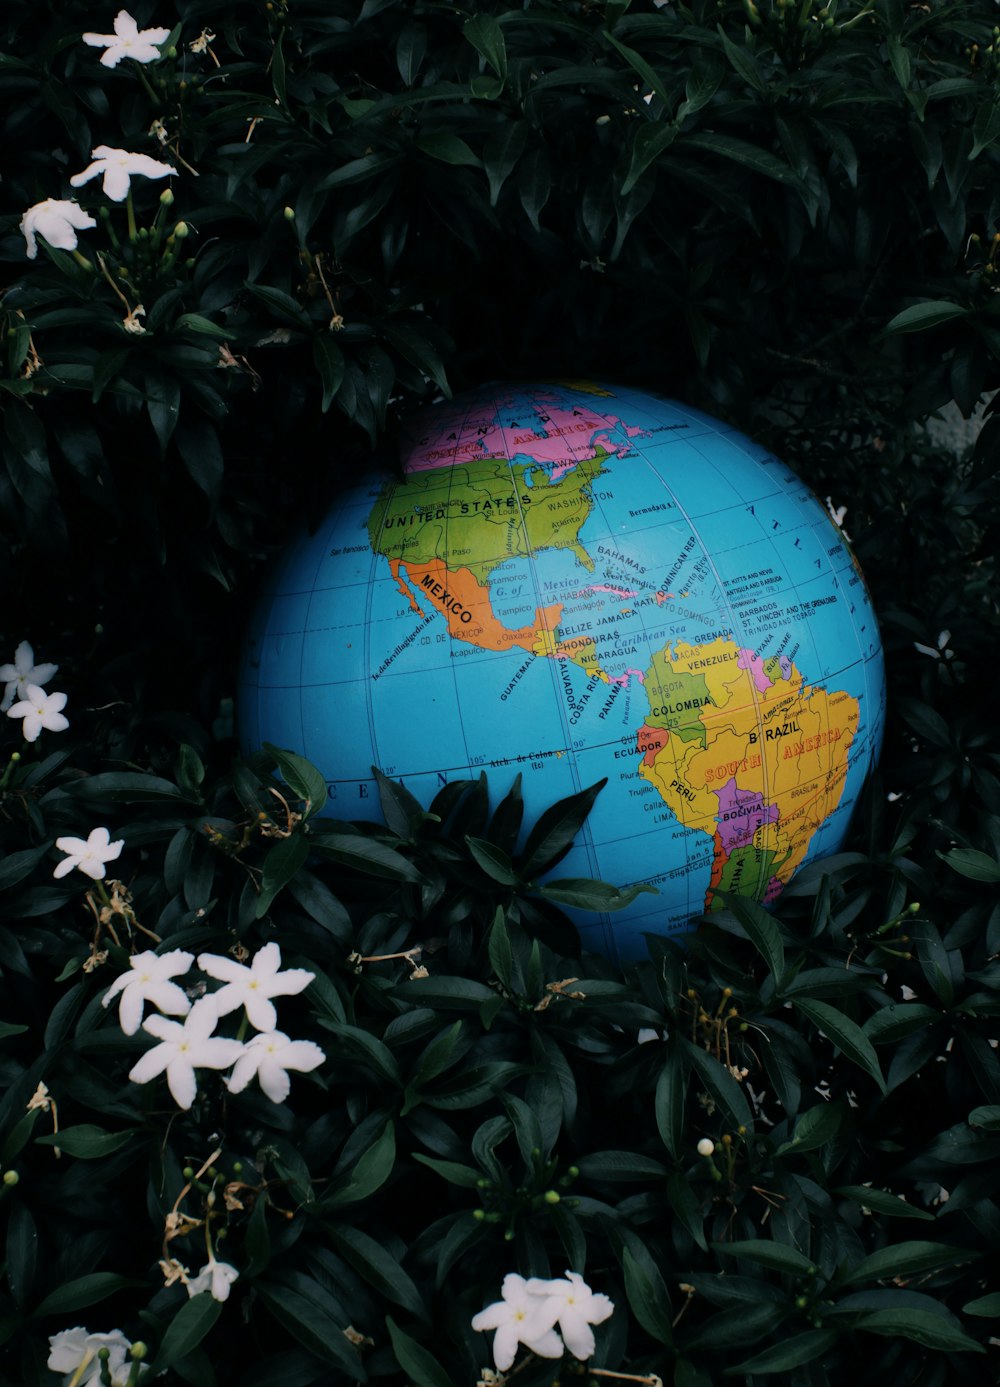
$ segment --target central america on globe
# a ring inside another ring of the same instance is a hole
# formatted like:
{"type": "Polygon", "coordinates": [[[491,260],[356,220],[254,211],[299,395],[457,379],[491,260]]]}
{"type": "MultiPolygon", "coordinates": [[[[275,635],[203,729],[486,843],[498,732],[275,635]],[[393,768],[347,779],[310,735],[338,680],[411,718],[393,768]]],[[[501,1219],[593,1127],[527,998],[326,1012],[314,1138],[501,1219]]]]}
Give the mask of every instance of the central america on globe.
{"type": "Polygon", "coordinates": [[[543,384],[494,384],[418,411],[403,438],[401,477],[375,473],[339,497],[329,513],[274,565],[247,634],[237,696],[241,743],[250,752],[266,742],[301,753],[323,772],[331,797],[326,813],[348,820],[380,818],[374,766],[401,783],[426,807],[444,784],[486,773],[496,801],[520,773],[527,822],[559,799],[607,779],[559,874],[655,887],[612,916],[572,911],[585,947],[623,961],[646,956],[643,934],[681,935],[727,891],[769,904],[802,865],[840,850],[862,782],[879,757],[886,684],[877,622],[857,562],[827,509],[787,466],[734,429],[676,401],[618,385],[562,380],[543,384]]]}

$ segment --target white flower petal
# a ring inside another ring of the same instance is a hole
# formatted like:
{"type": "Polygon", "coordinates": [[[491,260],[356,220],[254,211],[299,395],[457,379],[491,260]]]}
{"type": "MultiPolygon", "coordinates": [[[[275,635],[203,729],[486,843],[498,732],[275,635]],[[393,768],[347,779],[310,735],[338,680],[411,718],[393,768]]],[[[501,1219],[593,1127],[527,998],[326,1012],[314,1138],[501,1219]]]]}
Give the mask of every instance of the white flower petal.
{"type": "Polygon", "coordinates": [[[277,1014],[273,1004],[268,998],[249,991],[243,998],[246,1014],[250,1022],[257,1030],[265,1033],[274,1031],[277,1024],[277,1014]]]}
{"type": "Polygon", "coordinates": [[[119,1007],[119,1023],[123,1032],[127,1035],[134,1035],[138,1030],[142,1020],[144,998],[142,989],[133,985],[124,988],[119,1007]]]}
{"type": "Polygon", "coordinates": [[[163,979],[146,984],[143,990],[146,999],[160,1011],[169,1015],[185,1015],[191,1010],[191,1002],[182,988],[169,980],[163,979]]]}
{"type": "Polygon", "coordinates": [[[174,1048],[167,1044],[161,1044],[152,1048],[140,1057],[129,1072],[128,1077],[132,1082],[142,1084],[158,1077],[166,1070],[174,1054],[174,1048]]]}
{"type": "Polygon", "coordinates": [[[199,968],[213,978],[228,983],[240,983],[250,971],[246,967],[227,957],[208,953],[203,953],[198,956],[197,963],[199,968]]]}
{"type": "Polygon", "coordinates": [[[261,1057],[260,1052],[252,1050],[249,1045],[244,1048],[243,1054],[236,1060],[231,1076],[225,1081],[230,1093],[237,1094],[243,1091],[257,1074],[261,1057]]]}
{"type": "Polygon", "coordinates": [[[166,1065],[166,1074],[168,1087],[178,1107],[187,1110],[192,1106],[197,1092],[197,1083],[194,1068],[186,1058],[175,1054],[166,1065]]]}
{"type": "Polygon", "coordinates": [[[287,1099],[291,1085],[290,1079],[287,1072],[277,1060],[265,1054],[258,1068],[258,1077],[261,1089],[266,1096],[274,1103],[282,1103],[287,1099]]]}

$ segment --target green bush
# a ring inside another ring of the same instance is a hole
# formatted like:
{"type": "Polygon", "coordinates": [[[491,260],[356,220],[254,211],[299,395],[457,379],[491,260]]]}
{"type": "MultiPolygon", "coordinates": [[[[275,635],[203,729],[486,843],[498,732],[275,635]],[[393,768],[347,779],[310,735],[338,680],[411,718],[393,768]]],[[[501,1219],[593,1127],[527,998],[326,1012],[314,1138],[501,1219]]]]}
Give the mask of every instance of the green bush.
{"type": "Polygon", "coordinates": [[[52,11],[9,0],[0,16],[4,364],[0,528],[10,702],[44,660],[67,697],[0,723],[0,963],[5,981],[0,1043],[0,1382],[50,1384],[111,1338],[75,1381],[276,1384],[384,1382],[461,1387],[488,1380],[491,1340],[471,1327],[507,1277],[586,1277],[596,1350],[558,1321],[588,1364],[518,1355],[523,1387],[619,1373],[681,1387],[723,1382],[993,1384],[1000,1314],[994,1266],[1000,1231],[1000,759],[995,722],[1000,431],[989,417],[972,457],[936,452],[919,424],[950,401],[966,416],[1000,380],[997,270],[1000,84],[993,8],[975,3],[509,3],[458,6],[431,0],[180,0],[135,6],[138,28],[166,30],[147,53],[102,65],[115,16],[69,0],[52,11]],[[882,620],[892,701],[881,778],[870,785],[849,851],[800,873],[770,914],[736,897],[681,946],[652,938],[649,961],[623,969],[583,956],[546,868],[583,822],[592,794],[565,803],[526,837],[516,784],[458,783],[425,807],[382,780],[384,828],[329,821],[319,772],[278,747],[236,756],[231,715],[237,645],[257,574],[301,514],[323,506],[374,457],[391,460],[399,418],[421,400],[489,378],[589,374],[665,390],[761,436],[846,514],[882,620]],[[283,1042],[234,1049],[273,1023],[266,1006],[225,1012],[213,1050],[192,1030],[198,1086],[133,1024],[143,987],[159,1044],[175,1045],[187,1002],[253,981],[273,994],[283,1042]],[[100,145],[159,160],[120,202],[79,178],[100,145]],[[77,200],[74,247],[43,208],[21,228],[26,209],[77,200]],[[497,873],[488,844],[514,853],[512,873],[497,873]]]}

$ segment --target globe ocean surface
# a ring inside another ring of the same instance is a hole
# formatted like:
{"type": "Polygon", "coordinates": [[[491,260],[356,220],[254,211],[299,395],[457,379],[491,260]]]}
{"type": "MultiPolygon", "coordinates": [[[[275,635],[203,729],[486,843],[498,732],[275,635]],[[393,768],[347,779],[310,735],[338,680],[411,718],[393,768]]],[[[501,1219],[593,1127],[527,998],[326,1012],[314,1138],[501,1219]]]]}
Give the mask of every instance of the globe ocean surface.
{"type": "Polygon", "coordinates": [[[731,891],[769,904],[800,866],[841,848],[862,782],[879,755],[884,713],[884,672],[877,622],[854,557],[824,506],[783,463],[739,433],[678,402],[619,386],[570,382],[532,386],[494,385],[419,412],[403,448],[404,477],[375,476],[342,496],[314,532],[298,540],[275,567],[247,635],[238,703],[242,744],[250,751],[267,741],[307,756],[329,781],[329,812],[342,819],[378,819],[379,801],[371,766],[400,781],[426,806],[444,783],[487,773],[494,804],[520,772],[527,824],[553,802],[607,778],[584,829],[556,874],[653,885],[617,915],[576,915],[584,946],[624,960],[645,955],[643,933],[676,934],[731,891]]]}

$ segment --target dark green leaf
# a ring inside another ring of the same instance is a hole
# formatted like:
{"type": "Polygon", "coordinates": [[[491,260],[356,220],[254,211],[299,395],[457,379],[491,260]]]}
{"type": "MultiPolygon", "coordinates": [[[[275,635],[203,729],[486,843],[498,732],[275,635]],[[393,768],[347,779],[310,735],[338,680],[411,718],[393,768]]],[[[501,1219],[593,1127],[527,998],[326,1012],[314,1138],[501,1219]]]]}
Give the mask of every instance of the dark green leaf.
{"type": "Polygon", "coordinates": [[[1000,881],[1000,862],[982,851],[968,848],[956,848],[946,853],[937,853],[949,866],[960,875],[973,880],[995,884],[1000,881]]]}
{"type": "Polygon", "coordinates": [[[918,1001],[885,1006],[871,1015],[865,1023],[865,1033],[873,1044],[894,1043],[942,1019],[942,1012],[918,1001]]]}
{"type": "Polygon", "coordinates": [[[573,908],[598,912],[612,912],[625,908],[642,893],[659,894],[657,888],[645,883],[638,883],[627,887],[619,888],[605,882],[586,878],[570,878],[547,882],[538,888],[538,894],[545,898],[573,908]]]}
{"type": "Polygon", "coordinates": [[[843,1186],[830,1191],[835,1195],[848,1198],[872,1212],[892,1217],[901,1217],[934,1222],[934,1215],[927,1210],[914,1206],[903,1199],[885,1191],[872,1188],[868,1186],[843,1186]]]}
{"type": "Polygon", "coordinates": [[[666,1287],[652,1259],[645,1267],[640,1265],[627,1246],[623,1249],[622,1264],[626,1293],[631,1310],[641,1327],[652,1337],[661,1343],[669,1346],[673,1343],[671,1309],[666,1287]]]}
{"type": "Polygon", "coordinates": [[[683,1154],[685,1101],[686,1097],[686,1078],[678,1049],[673,1043],[657,1081],[654,1103],[654,1114],[660,1137],[671,1156],[676,1160],[681,1159],[683,1154]]]}
{"type": "Polygon", "coordinates": [[[399,853],[375,839],[359,834],[328,832],[318,825],[314,825],[310,838],[313,847],[331,860],[365,874],[386,879],[418,882],[422,879],[419,869],[399,853]]]}
{"type": "Polygon", "coordinates": [[[325,1196],[321,1203],[324,1209],[338,1208],[367,1198],[382,1186],[392,1173],[396,1154],[395,1128],[393,1122],[388,1120],[377,1139],[356,1161],[346,1184],[325,1196]]]}
{"type": "Polygon", "coordinates": [[[344,378],[346,366],[344,355],[333,336],[332,329],[327,329],[316,334],[312,339],[313,360],[320,377],[322,391],[321,402],[321,412],[325,414],[339,391],[344,378]]]}
{"type": "Polygon", "coordinates": [[[904,1337],[927,1347],[949,1352],[985,1352],[985,1346],[970,1337],[955,1323],[948,1319],[919,1310],[901,1307],[894,1309],[878,1310],[865,1315],[856,1322],[856,1328],[891,1338],[904,1337]]]}
{"type": "Polygon", "coordinates": [[[773,917],[754,901],[731,892],[716,892],[738,921],[766,963],[775,985],[779,990],[785,969],[785,956],[780,931],[773,917]]]}
{"type": "Polygon", "coordinates": [[[305,833],[299,830],[279,840],[270,848],[263,862],[260,893],[256,908],[256,916],[259,920],[267,913],[276,897],[304,864],[310,853],[310,842],[305,833]]]}
{"type": "Polygon", "coordinates": [[[391,1317],[387,1315],[386,1322],[392,1343],[392,1348],[399,1365],[412,1381],[413,1387],[455,1387],[454,1382],[431,1353],[397,1326],[391,1317]]]}
{"type": "Polygon", "coordinates": [[[786,1372],[812,1362],[830,1349],[838,1340],[838,1331],[821,1329],[808,1331],[786,1338],[779,1344],[763,1350],[740,1363],[723,1369],[723,1375],[729,1377],[751,1373],[761,1375],[780,1372],[786,1372]]]}
{"type": "Polygon", "coordinates": [[[842,1103],[838,1101],[815,1104],[799,1117],[792,1138],[780,1146],[775,1152],[775,1157],[792,1152],[803,1152],[816,1149],[827,1144],[839,1131],[843,1121],[842,1103]]]}
{"type": "Polygon", "coordinates": [[[303,757],[293,752],[282,749],[265,742],[262,747],[275,761],[282,776],[295,796],[303,803],[303,815],[307,819],[321,812],[327,801],[328,793],[325,780],[319,770],[303,757]]]}
{"type": "Polygon", "coordinates": [[[222,1303],[215,1300],[208,1291],[195,1295],[181,1305],[164,1333],[159,1350],[149,1368],[150,1375],[155,1375],[174,1365],[194,1350],[209,1333],[222,1312],[222,1303]]]}
{"type": "Polygon", "coordinates": [[[109,1155],[125,1146],[136,1135],[135,1131],[109,1133],[93,1124],[82,1124],[36,1138],[36,1144],[55,1146],[67,1154],[82,1159],[95,1159],[109,1155]]]}
{"type": "Polygon", "coordinates": [[[505,851],[486,840],[466,836],[465,842],[474,861],[487,876],[503,886],[516,886],[519,882],[519,876],[513,868],[510,857],[505,851]]]}
{"type": "Polygon", "coordinates": [[[604,778],[587,789],[559,801],[544,812],[531,830],[526,843],[521,866],[522,877],[527,880],[533,879],[556,864],[570,848],[593,806],[598,794],[608,781],[604,778]]]}
{"type": "Polygon", "coordinates": [[[348,1380],[352,1382],[367,1382],[367,1376],[359,1356],[344,1334],[347,1327],[332,1323],[326,1304],[321,1304],[290,1288],[276,1283],[264,1283],[258,1280],[255,1291],[277,1320],[306,1348],[322,1360],[346,1372],[348,1380]]]}
{"type": "Polygon", "coordinates": [[[781,182],[789,183],[794,181],[795,176],[790,168],[769,151],[742,139],[726,135],[710,133],[681,134],[677,148],[703,150],[741,164],[753,171],[781,182]]]}
{"type": "Polygon", "coordinates": [[[837,1009],[823,1002],[801,998],[794,998],[793,1005],[810,1019],[825,1036],[850,1060],[871,1075],[884,1094],[886,1085],[880,1069],[877,1057],[871,1043],[858,1025],[837,1009]]]}
{"type": "Polygon", "coordinates": [[[94,1272],[67,1282],[44,1298],[33,1313],[38,1318],[53,1315],[69,1315],[95,1304],[118,1291],[135,1284],[124,1276],[109,1272],[94,1272]]]}
{"type": "Polygon", "coordinates": [[[501,81],[507,77],[507,59],[505,42],[502,28],[495,17],[485,13],[481,13],[466,21],[463,27],[463,35],[483,57],[501,81]]]}
{"type": "Polygon", "coordinates": [[[336,1249],[377,1292],[418,1319],[426,1319],[427,1311],[415,1283],[378,1240],[347,1224],[327,1225],[327,1233],[336,1249]]]}
{"type": "Polygon", "coordinates": [[[805,1255],[793,1248],[779,1243],[758,1239],[752,1239],[725,1243],[713,1243],[713,1250],[725,1256],[741,1258],[766,1267],[800,1276],[810,1276],[815,1274],[815,1265],[805,1255]]]}
{"type": "Polygon", "coordinates": [[[839,1280],[846,1285],[862,1281],[899,1278],[905,1278],[976,1259],[979,1254],[973,1250],[934,1242],[912,1241],[885,1247],[871,1254],[847,1271],[839,1280]]]}
{"type": "Polygon", "coordinates": [[[623,197],[631,192],[647,169],[674,141],[678,132],[676,125],[649,124],[642,125],[637,129],[632,146],[632,156],[629,168],[620,190],[623,197]]]}
{"type": "Polygon", "coordinates": [[[680,1039],[679,1043],[687,1060],[710,1095],[723,1110],[734,1127],[753,1132],[754,1123],[750,1108],[742,1090],[725,1065],[700,1047],[685,1039],[680,1039]]]}

